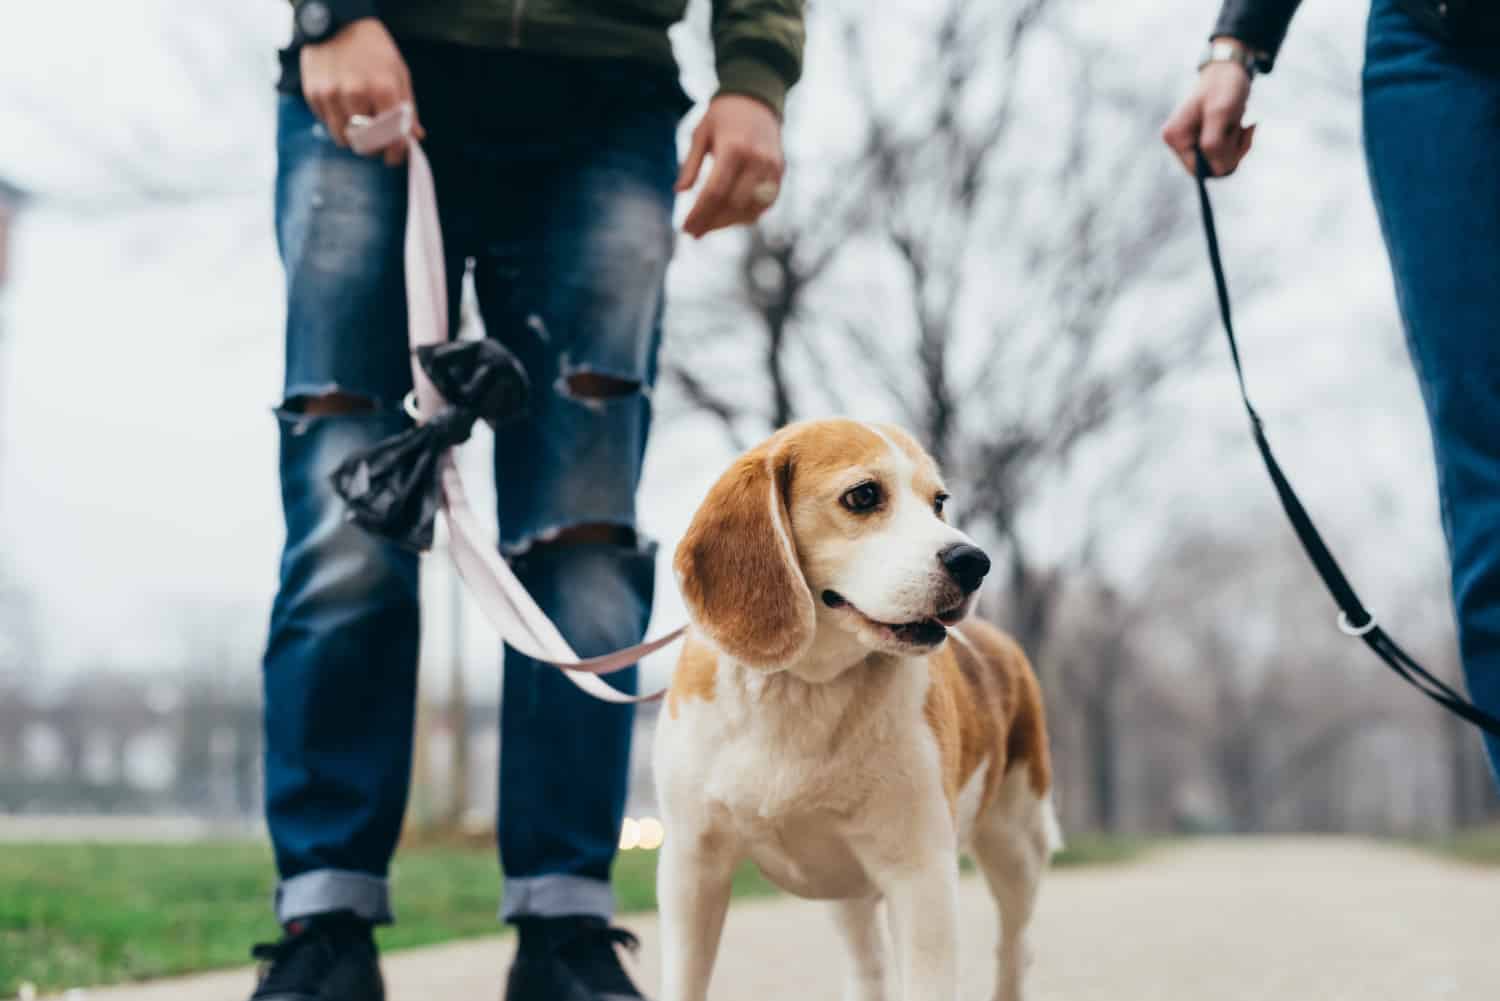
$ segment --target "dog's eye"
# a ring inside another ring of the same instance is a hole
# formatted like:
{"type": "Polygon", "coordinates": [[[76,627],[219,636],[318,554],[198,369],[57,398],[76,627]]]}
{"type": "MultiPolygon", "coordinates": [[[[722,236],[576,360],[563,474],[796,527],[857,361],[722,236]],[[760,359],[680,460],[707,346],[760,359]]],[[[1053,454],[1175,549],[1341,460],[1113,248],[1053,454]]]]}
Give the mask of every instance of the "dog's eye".
{"type": "Polygon", "coordinates": [[[940,517],[944,514],[944,510],[945,504],[949,498],[948,493],[940,493],[935,496],[933,504],[934,513],[940,517]]]}
{"type": "Polygon", "coordinates": [[[877,483],[870,481],[858,485],[847,491],[841,498],[841,503],[849,510],[856,513],[865,513],[873,510],[881,503],[882,497],[881,489],[877,483]]]}

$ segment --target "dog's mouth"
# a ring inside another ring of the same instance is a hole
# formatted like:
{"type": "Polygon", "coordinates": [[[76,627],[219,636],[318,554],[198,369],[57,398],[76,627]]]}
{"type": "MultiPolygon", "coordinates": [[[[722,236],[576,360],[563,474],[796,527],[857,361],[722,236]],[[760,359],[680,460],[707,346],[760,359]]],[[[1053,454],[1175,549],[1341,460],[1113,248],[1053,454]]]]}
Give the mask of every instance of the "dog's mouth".
{"type": "Polygon", "coordinates": [[[964,600],[953,607],[927,617],[903,623],[888,623],[867,616],[841,595],[832,590],[824,590],[821,597],[826,606],[833,609],[844,609],[859,617],[864,622],[903,645],[918,647],[932,647],[941,644],[947,635],[948,629],[962,621],[968,611],[968,601],[964,600]]]}

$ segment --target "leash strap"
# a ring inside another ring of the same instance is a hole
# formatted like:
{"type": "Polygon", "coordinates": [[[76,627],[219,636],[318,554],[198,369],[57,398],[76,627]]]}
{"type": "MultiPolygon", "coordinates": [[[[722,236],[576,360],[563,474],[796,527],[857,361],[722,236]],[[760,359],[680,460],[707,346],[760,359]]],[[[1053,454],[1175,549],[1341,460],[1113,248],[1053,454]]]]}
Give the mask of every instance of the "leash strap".
{"type": "MultiPolygon", "coordinates": [[[[441,456],[439,467],[443,511],[448,525],[451,555],[462,578],[495,630],[509,647],[534,660],[557,668],[584,692],[607,703],[632,704],[655,701],[665,696],[665,689],[644,695],[627,695],[603,681],[598,675],[621,670],[678,639],[686,631],[684,626],[656,639],[592,658],[579,658],[554,624],[526,590],[496,550],[467,499],[460,473],[450,449],[441,456]]],[[[448,340],[448,311],[444,257],[435,190],[430,165],[419,142],[410,134],[415,117],[410,104],[402,104],[349,131],[352,149],[365,156],[405,138],[408,152],[408,202],[404,244],[404,264],[414,391],[414,418],[420,422],[440,412],[445,400],[415,358],[415,349],[448,340]]]]}
{"type": "Polygon", "coordinates": [[[1206,181],[1214,173],[1200,149],[1196,154],[1196,182],[1210,262],[1214,278],[1220,314],[1244,407],[1249,417],[1253,438],[1295,533],[1340,610],[1337,623],[1343,633],[1363,640],[1395,673],[1445,709],[1495,737],[1500,737],[1500,718],[1485,712],[1423,667],[1388,636],[1370,611],[1364,606],[1311,519],[1272,452],[1261,418],[1250,400],[1232,319],[1231,302],[1206,181]]]}

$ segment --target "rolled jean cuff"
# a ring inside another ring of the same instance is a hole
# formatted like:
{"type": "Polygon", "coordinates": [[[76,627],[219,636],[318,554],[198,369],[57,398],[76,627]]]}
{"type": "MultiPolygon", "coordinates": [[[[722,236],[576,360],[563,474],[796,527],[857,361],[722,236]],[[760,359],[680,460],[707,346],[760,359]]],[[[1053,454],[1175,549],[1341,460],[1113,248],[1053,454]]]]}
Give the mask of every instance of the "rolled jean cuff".
{"type": "Polygon", "coordinates": [[[280,883],[275,891],[275,907],[278,921],[283,924],[298,918],[338,911],[348,911],[363,919],[379,924],[389,924],[395,920],[390,908],[388,882],[384,878],[352,871],[336,870],[317,870],[295,876],[280,883]]]}
{"type": "Polygon", "coordinates": [[[510,921],[526,917],[597,916],[609,921],[614,911],[613,890],[607,881],[585,877],[558,874],[521,878],[507,878],[504,883],[503,900],[500,915],[503,920],[510,921]]]}

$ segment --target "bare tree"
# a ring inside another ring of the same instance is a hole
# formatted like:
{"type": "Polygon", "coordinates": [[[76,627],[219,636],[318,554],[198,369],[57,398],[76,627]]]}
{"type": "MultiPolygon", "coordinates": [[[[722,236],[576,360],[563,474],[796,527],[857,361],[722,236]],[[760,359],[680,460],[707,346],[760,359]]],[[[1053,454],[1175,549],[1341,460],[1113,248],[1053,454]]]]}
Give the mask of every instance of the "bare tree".
{"type": "Polygon", "coordinates": [[[1334,629],[1332,605],[1288,533],[1251,541],[1197,533],[1180,538],[1162,552],[1149,590],[1159,619],[1155,631],[1160,644],[1170,636],[1177,649],[1162,655],[1163,667],[1175,673],[1187,719],[1234,830],[1348,828],[1340,808],[1348,789],[1340,782],[1339,757],[1390,727],[1421,729],[1406,695],[1375,674],[1362,648],[1334,629]]]}
{"type": "Polygon", "coordinates": [[[1053,695],[1053,705],[1077,717],[1082,760],[1060,762],[1059,771],[1070,779],[1075,775],[1086,776],[1091,827],[1113,833],[1123,828],[1125,733],[1125,699],[1149,661],[1135,647],[1145,609],[1111,586],[1090,582],[1088,587],[1073,588],[1074,597],[1065,610],[1067,641],[1056,644],[1054,673],[1061,690],[1053,695]]]}
{"type": "MultiPolygon", "coordinates": [[[[949,0],[906,22],[898,9],[829,5],[819,9],[816,30],[842,38],[844,93],[854,95],[839,124],[855,138],[831,154],[818,129],[796,150],[782,207],[746,238],[733,269],[733,288],[709,288],[717,304],[729,293],[739,309],[685,307],[678,318],[670,382],[690,405],[719,419],[735,444],[799,417],[832,411],[897,420],[913,430],[943,465],[955,489],[964,526],[1003,550],[1008,624],[1030,651],[1041,651],[1061,592],[1056,565],[1024,546],[1021,524],[1045,487],[1083,448],[1122,424],[1171,371],[1190,359],[1208,328],[1201,308],[1184,317],[1143,305],[1184,262],[1179,243],[1192,202],[1167,157],[1143,156],[1166,109],[1129,89],[1135,70],[1070,30],[1062,5],[1043,0],[1004,5],[949,0]],[[888,48],[868,36],[893,25],[905,32],[914,70],[892,84],[888,48]]],[[[829,116],[829,108],[803,107],[803,116],[829,116]]]]}
{"type": "Polygon", "coordinates": [[[42,640],[37,627],[38,612],[32,597],[12,574],[8,565],[0,559],[0,773],[17,771],[22,755],[22,734],[33,708],[27,690],[29,682],[38,676],[42,658],[42,640]]]}

